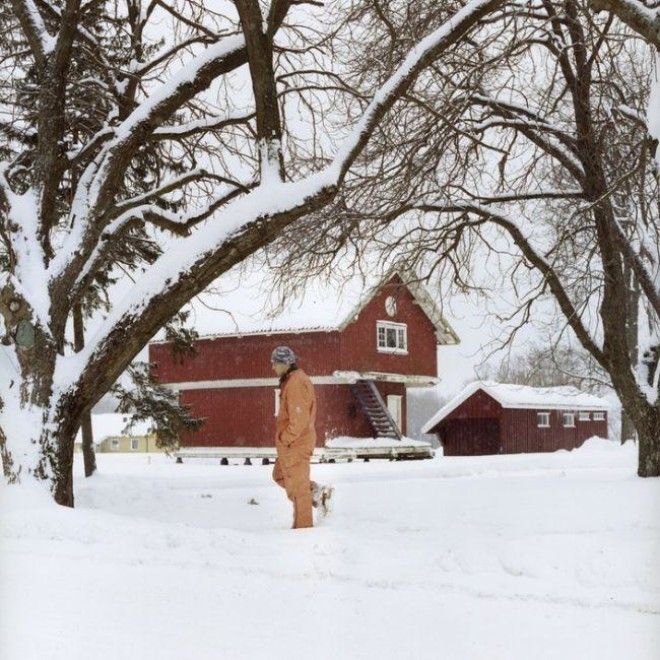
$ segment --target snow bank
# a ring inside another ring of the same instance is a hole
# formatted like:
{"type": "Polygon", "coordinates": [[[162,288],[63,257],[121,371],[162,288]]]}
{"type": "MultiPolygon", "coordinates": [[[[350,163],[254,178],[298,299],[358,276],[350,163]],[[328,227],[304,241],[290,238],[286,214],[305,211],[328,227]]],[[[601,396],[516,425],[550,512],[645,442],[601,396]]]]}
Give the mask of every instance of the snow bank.
{"type": "Polygon", "coordinates": [[[83,480],[81,457],[76,456],[76,511],[33,502],[27,509],[17,497],[3,498],[0,532],[0,644],[3,660],[115,660],[119,658],[270,660],[294,656],[321,660],[414,658],[418,660],[452,659],[527,660],[532,649],[535,660],[586,658],[656,660],[660,641],[660,480],[635,477],[636,449],[592,438],[578,451],[539,455],[453,457],[417,462],[360,462],[312,466],[314,479],[335,485],[334,512],[315,529],[290,531],[290,503],[271,480],[271,466],[178,465],[164,456],[98,454],[99,474],[83,480]]]}
{"type": "Polygon", "coordinates": [[[634,442],[629,442],[624,445],[622,445],[618,442],[608,439],[594,436],[584,441],[585,442],[578,448],[571,451],[582,454],[592,452],[599,452],[603,451],[612,452],[616,452],[622,455],[638,451],[634,442]]]}
{"type": "Polygon", "coordinates": [[[328,448],[339,449],[381,448],[424,447],[431,447],[430,443],[424,441],[420,441],[405,437],[400,440],[382,437],[374,438],[360,438],[341,436],[326,440],[325,446],[328,448]]]}

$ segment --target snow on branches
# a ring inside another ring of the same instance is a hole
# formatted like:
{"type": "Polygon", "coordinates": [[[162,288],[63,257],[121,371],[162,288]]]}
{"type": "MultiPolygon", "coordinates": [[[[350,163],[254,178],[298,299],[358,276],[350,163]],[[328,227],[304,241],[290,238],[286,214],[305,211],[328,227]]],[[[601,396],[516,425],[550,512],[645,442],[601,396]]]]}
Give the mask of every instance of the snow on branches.
{"type": "MultiPolygon", "coordinates": [[[[17,316],[1,306],[6,338],[19,371],[21,407],[37,406],[49,423],[35,426],[27,442],[48,448],[57,502],[71,503],[72,439],[82,416],[110,387],[148,341],[183,305],[225,271],[271,241],[290,223],[329,204],[380,122],[418,76],[477,23],[502,4],[502,0],[471,0],[406,53],[388,78],[371,90],[372,98],[351,122],[342,145],[332,154],[327,140],[312,149],[280,113],[285,91],[318,122],[345,97],[350,99],[350,87],[339,85],[328,52],[290,18],[294,2],[276,0],[265,17],[257,0],[221,3],[214,12],[186,0],[176,5],[120,0],[81,4],[72,0],[56,8],[47,3],[16,0],[0,14],[0,60],[10,82],[3,106],[11,120],[0,120],[0,254],[7,265],[2,291],[22,313],[20,335],[17,316]],[[93,327],[74,352],[66,329],[76,305],[87,310],[93,327]],[[306,97],[306,85],[285,89],[278,81],[309,75],[313,96],[306,97]],[[121,294],[107,292],[121,279],[121,294]]],[[[294,9],[310,15],[323,9],[313,6],[294,9]]],[[[0,430],[10,428],[0,412],[0,430]]],[[[11,450],[16,438],[5,438],[11,450]]],[[[29,458],[26,470],[36,469],[29,458]]]]}

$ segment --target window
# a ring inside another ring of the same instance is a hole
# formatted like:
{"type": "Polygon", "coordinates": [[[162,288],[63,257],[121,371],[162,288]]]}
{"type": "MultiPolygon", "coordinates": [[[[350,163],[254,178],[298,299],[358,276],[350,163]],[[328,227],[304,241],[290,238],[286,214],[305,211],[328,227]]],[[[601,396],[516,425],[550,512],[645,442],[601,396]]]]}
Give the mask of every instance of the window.
{"type": "Polygon", "coordinates": [[[402,353],[407,353],[407,325],[403,324],[381,321],[377,321],[377,346],[379,352],[402,353]]]}
{"type": "Polygon", "coordinates": [[[588,412],[582,412],[584,411],[580,412],[578,417],[579,421],[590,421],[590,413],[588,412]]]}
{"type": "Polygon", "coordinates": [[[136,451],[134,450],[138,450],[139,446],[139,440],[136,438],[132,438],[131,441],[131,450],[136,451]]]}
{"type": "Polygon", "coordinates": [[[277,417],[279,413],[280,405],[281,393],[281,389],[277,388],[274,391],[274,416],[277,417]]]}
{"type": "Polygon", "coordinates": [[[111,449],[114,450],[118,450],[119,448],[119,440],[117,439],[112,439],[111,442],[111,449]]]}
{"type": "Polygon", "coordinates": [[[575,414],[572,412],[567,412],[563,413],[563,426],[566,427],[574,427],[575,425],[575,414]]]}
{"type": "Polygon", "coordinates": [[[594,412],[593,415],[593,420],[596,421],[605,421],[605,413],[603,412],[594,412]]]}
{"type": "Polygon", "coordinates": [[[392,317],[396,316],[397,308],[397,304],[396,299],[392,296],[387,296],[385,303],[385,309],[388,316],[392,317]]]}
{"type": "Polygon", "coordinates": [[[550,412],[537,412],[537,426],[540,428],[546,428],[550,427],[550,412]]]}

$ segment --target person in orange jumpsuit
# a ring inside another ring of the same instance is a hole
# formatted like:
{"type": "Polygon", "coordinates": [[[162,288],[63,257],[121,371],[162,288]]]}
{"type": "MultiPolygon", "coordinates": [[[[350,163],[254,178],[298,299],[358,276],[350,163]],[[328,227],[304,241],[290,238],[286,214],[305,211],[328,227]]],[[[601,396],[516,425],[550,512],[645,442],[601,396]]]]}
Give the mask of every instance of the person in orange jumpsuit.
{"type": "Polygon", "coordinates": [[[311,379],[296,365],[296,355],[289,347],[281,346],[273,350],[271,357],[272,366],[280,381],[280,402],[276,425],[275,443],[277,452],[277,457],[273,471],[273,480],[285,490],[293,505],[294,512],[293,529],[313,527],[312,506],[321,506],[324,513],[328,512],[332,488],[322,487],[310,480],[310,461],[316,442],[315,422],[317,403],[311,379]]]}

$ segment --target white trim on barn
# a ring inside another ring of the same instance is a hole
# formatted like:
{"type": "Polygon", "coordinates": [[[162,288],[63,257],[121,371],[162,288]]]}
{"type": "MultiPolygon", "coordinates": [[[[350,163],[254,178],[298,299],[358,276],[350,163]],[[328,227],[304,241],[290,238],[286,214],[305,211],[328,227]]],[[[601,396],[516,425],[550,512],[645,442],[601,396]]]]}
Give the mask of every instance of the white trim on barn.
{"type": "MultiPolygon", "coordinates": [[[[439,379],[428,376],[404,375],[378,372],[337,371],[331,376],[310,376],[311,381],[315,385],[353,384],[358,380],[375,380],[385,382],[401,383],[407,385],[423,387],[436,384],[439,379]]],[[[172,383],[161,383],[173,391],[218,389],[253,388],[263,387],[276,388],[278,384],[277,378],[254,378],[250,379],[226,379],[172,383]]]]}
{"type": "Polygon", "coordinates": [[[422,428],[422,433],[427,433],[441,421],[476,392],[481,390],[492,397],[504,408],[516,409],[557,410],[579,411],[584,410],[600,412],[603,416],[610,407],[607,401],[593,395],[584,393],[573,387],[555,387],[541,388],[512,384],[504,384],[487,381],[475,381],[467,387],[438,411],[422,428]]]}
{"type": "Polygon", "coordinates": [[[426,387],[436,385],[440,382],[440,378],[424,375],[408,375],[371,371],[362,372],[352,371],[338,371],[334,371],[334,376],[344,383],[354,383],[358,380],[372,380],[382,382],[387,382],[400,383],[414,387],[426,387]]]}

